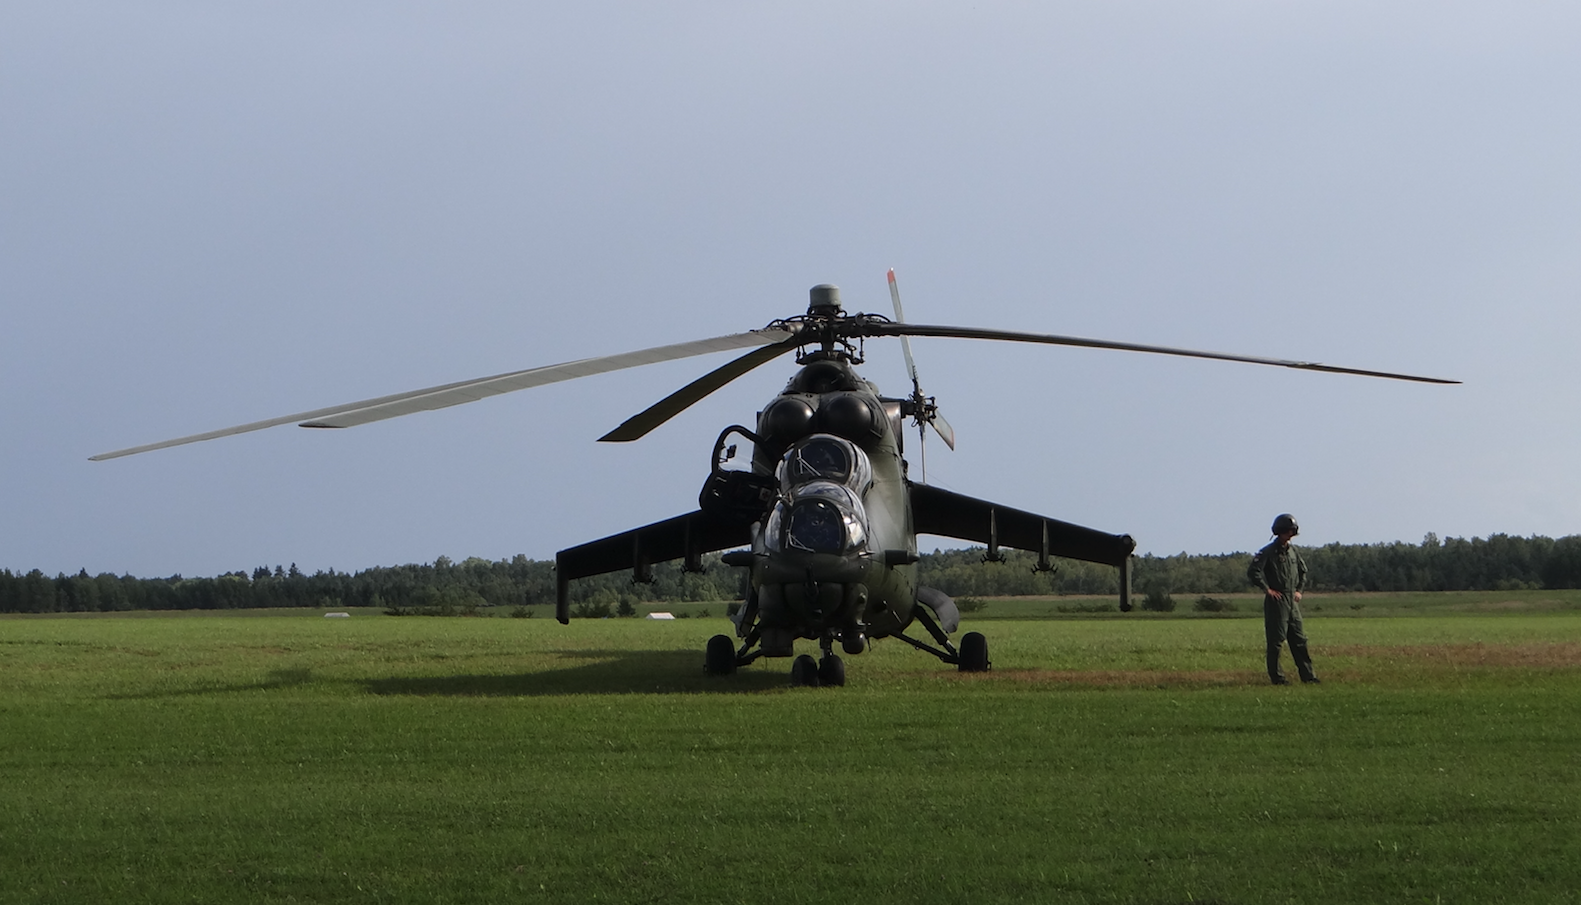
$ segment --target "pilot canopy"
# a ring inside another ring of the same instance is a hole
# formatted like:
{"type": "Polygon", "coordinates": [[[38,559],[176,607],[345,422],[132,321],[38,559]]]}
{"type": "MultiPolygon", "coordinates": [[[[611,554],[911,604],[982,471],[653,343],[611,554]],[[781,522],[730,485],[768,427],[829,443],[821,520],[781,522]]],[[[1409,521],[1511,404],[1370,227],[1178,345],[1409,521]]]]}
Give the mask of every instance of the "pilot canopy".
{"type": "Polygon", "coordinates": [[[777,469],[777,476],[782,494],[789,495],[800,485],[813,481],[828,481],[848,487],[858,495],[864,495],[872,484],[872,465],[865,452],[849,440],[827,434],[814,434],[800,441],[785,453],[777,469]]]}
{"type": "Polygon", "coordinates": [[[842,555],[865,551],[867,542],[867,519],[862,497],[872,484],[872,466],[865,453],[849,440],[825,434],[815,434],[794,445],[783,457],[777,471],[781,494],[768,520],[763,541],[768,549],[842,555]]]}

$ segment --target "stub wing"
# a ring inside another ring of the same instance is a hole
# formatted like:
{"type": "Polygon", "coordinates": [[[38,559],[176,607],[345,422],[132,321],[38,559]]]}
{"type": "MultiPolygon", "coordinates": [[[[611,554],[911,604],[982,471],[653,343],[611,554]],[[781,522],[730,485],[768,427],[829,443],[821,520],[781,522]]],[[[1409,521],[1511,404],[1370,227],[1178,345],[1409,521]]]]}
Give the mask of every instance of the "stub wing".
{"type": "Polygon", "coordinates": [[[752,541],[750,524],[721,518],[699,510],[559,551],[556,556],[557,590],[556,618],[563,624],[569,621],[568,583],[573,579],[629,569],[640,576],[653,563],[684,558],[694,565],[702,554],[747,545],[752,541]]]}
{"type": "Polygon", "coordinates": [[[1129,609],[1129,561],[1137,543],[1128,535],[1115,535],[926,485],[913,483],[909,488],[915,532],[983,543],[994,551],[1001,545],[1036,553],[1045,561],[1053,556],[1115,566],[1121,569],[1121,609],[1129,609]]]}

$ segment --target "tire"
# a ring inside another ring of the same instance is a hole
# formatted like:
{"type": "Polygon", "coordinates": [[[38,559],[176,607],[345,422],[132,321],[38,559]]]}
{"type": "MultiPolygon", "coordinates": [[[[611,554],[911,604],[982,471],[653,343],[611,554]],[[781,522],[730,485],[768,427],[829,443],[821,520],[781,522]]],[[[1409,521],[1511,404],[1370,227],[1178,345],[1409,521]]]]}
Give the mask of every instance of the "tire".
{"type": "Polygon", "coordinates": [[[732,675],[736,670],[737,664],[734,643],[728,635],[719,634],[710,638],[707,644],[705,655],[705,672],[710,675],[732,675]]]}
{"type": "Polygon", "coordinates": [[[820,685],[828,687],[843,687],[845,683],[845,669],[843,661],[840,657],[832,654],[823,659],[818,666],[818,679],[820,685]]]}
{"type": "Polygon", "coordinates": [[[791,685],[802,687],[817,687],[819,683],[819,672],[817,664],[812,656],[804,654],[795,658],[791,671],[791,685]]]}
{"type": "Polygon", "coordinates": [[[960,672],[987,672],[990,668],[990,663],[986,638],[981,633],[971,632],[962,637],[958,667],[960,672]]]}

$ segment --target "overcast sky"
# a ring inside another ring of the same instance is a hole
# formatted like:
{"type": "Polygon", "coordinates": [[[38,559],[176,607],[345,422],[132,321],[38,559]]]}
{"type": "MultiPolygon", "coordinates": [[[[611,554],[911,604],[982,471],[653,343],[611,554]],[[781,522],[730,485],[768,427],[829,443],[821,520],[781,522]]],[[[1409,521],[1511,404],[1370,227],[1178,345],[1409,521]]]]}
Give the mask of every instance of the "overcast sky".
{"type": "MultiPolygon", "coordinates": [[[[930,483],[1138,539],[1140,553],[1254,550],[1277,512],[1296,512],[1307,544],[1581,532],[1581,4],[1511,2],[661,3],[17,2],[0,7],[0,568],[195,576],[293,561],[306,571],[520,554],[531,557],[693,509],[717,431],[751,419],[794,370],[789,360],[761,368],[634,444],[596,444],[595,438],[729,355],[640,368],[342,431],[270,430],[105,462],[95,453],[422,386],[750,329],[805,311],[809,286],[838,283],[848,310],[889,312],[884,271],[896,268],[910,321],[1099,337],[1456,378],[1448,387],[1116,352],[916,339],[921,379],[958,431],[959,449],[927,448],[930,483]]],[[[862,372],[892,393],[908,387],[897,344],[873,340],[862,372]]]]}

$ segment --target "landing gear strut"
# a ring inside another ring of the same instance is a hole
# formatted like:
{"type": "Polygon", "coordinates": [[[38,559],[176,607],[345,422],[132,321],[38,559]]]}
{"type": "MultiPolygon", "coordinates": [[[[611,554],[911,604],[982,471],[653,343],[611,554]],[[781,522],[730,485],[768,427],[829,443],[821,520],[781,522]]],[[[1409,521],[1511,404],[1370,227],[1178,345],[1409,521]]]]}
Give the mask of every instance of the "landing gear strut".
{"type": "Polygon", "coordinates": [[[840,687],[845,684],[845,669],[843,661],[838,655],[834,654],[832,648],[834,637],[827,635],[821,640],[822,657],[818,665],[818,679],[821,686],[840,687]]]}
{"type": "Polygon", "coordinates": [[[924,608],[919,607],[916,611],[916,618],[943,649],[937,648],[901,633],[891,635],[917,649],[935,655],[943,662],[957,666],[960,672],[983,672],[991,669],[986,638],[979,632],[970,632],[962,637],[961,649],[957,650],[943,630],[924,608]]]}

